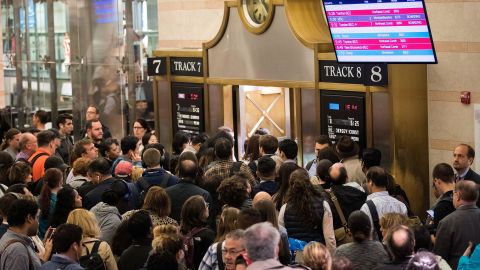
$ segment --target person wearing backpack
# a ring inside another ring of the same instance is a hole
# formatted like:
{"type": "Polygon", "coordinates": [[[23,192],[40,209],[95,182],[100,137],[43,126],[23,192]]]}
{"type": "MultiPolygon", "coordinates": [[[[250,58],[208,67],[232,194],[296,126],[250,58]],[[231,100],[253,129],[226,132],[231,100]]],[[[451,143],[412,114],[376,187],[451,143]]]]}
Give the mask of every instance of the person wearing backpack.
{"type": "Polygon", "coordinates": [[[207,225],[209,213],[208,206],[203,197],[199,195],[196,195],[189,198],[182,207],[180,231],[182,235],[182,239],[184,247],[186,265],[188,270],[194,270],[198,269],[204,255],[207,251],[210,245],[214,242],[215,236],[215,232],[208,228],[207,225]]]}
{"type": "Polygon", "coordinates": [[[142,160],[147,169],[145,171],[140,179],[136,183],[137,190],[144,196],[148,190],[152,186],[159,186],[165,188],[175,185],[178,181],[177,177],[169,173],[160,166],[161,154],[157,149],[153,148],[149,148],[144,151],[142,158],[142,160]]]}
{"type": "Polygon", "coordinates": [[[82,228],[83,233],[82,240],[82,255],[79,260],[81,266],[88,270],[117,270],[117,264],[111,249],[107,242],[99,240],[100,230],[95,217],[93,213],[84,209],[75,209],[69,214],[66,224],[74,224],[82,228]]]}
{"type": "Polygon", "coordinates": [[[52,256],[51,260],[42,265],[41,270],[55,270],[59,269],[66,270],[84,270],[84,268],[79,264],[79,260],[81,255],[82,250],[81,246],[82,238],[82,230],[79,226],[71,224],[63,224],[58,226],[52,236],[55,249],[54,252],[56,253],[52,256]]]}
{"type": "Polygon", "coordinates": [[[45,171],[44,166],[45,162],[47,158],[55,153],[56,149],[60,144],[60,138],[55,135],[55,133],[49,130],[45,130],[40,132],[37,136],[37,140],[38,148],[36,152],[32,154],[28,160],[32,167],[32,178],[35,183],[37,183],[43,175],[45,171]]]}

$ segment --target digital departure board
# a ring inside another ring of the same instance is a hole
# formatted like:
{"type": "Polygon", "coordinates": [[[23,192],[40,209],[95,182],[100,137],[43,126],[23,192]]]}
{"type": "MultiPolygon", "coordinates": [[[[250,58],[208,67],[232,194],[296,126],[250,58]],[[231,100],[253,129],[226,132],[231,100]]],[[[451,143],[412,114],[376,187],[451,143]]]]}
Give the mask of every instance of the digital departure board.
{"type": "Polygon", "coordinates": [[[412,63],[436,63],[437,61],[424,2],[423,0],[342,0],[328,1],[323,1],[327,19],[335,49],[338,62],[412,63]]]}
{"type": "Polygon", "coordinates": [[[204,131],[205,127],[204,110],[203,88],[203,84],[172,83],[172,99],[173,131],[174,135],[177,131],[181,131],[192,134],[198,134],[204,131]]]}
{"type": "Polygon", "coordinates": [[[340,91],[329,91],[323,90],[321,93],[321,133],[328,135],[331,140],[335,142],[338,136],[345,135],[349,136],[363,148],[366,147],[365,98],[365,94],[363,93],[340,91]]]}

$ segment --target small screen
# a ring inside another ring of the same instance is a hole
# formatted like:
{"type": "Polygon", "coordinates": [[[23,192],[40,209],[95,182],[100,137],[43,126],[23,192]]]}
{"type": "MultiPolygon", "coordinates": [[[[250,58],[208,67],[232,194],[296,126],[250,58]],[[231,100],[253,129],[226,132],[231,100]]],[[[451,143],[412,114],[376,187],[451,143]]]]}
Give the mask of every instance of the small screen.
{"type": "Polygon", "coordinates": [[[340,104],[336,103],[329,103],[329,109],[332,110],[340,110],[340,104]]]}
{"type": "Polygon", "coordinates": [[[337,62],[366,62],[389,63],[436,63],[437,61],[428,21],[424,0],[343,0],[323,1],[328,22],[337,57],[337,62]]]}

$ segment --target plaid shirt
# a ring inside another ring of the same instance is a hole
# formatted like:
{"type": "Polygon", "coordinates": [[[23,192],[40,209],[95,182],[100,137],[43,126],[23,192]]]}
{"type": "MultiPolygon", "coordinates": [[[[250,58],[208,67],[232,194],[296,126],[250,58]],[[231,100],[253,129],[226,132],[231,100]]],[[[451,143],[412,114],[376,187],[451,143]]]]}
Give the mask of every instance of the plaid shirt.
{"type": "MultiPolygon", "coordinates": [[[[223,180],[230,177],[231,169],[234,163],[233,161],[229,160],[222,160],[220,161],[219,161],[209,169],[205,172],[205,179],[208,179],[215,175],[216,175],[220,176],[223,180]]],[[[242,162],[239,171],[247,175],[248,180],[251,185],[253,186],[255,182],[255,179],[251,172],[250,168],[246,164],[242,162]]]]}
{"type": "Polygon", "coordinates": [[[198,270],[217,270],[219,269],[218,264],[218,259],[217,248],[218,242],[213,244],[209,247],[200,264],[198,270]]]}

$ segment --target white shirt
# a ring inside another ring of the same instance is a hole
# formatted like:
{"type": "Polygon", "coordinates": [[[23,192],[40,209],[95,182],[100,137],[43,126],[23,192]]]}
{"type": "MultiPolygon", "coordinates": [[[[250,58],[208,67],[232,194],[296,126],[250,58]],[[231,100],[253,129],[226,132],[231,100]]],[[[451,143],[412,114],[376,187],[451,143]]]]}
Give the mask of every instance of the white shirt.
{"type": "MultiPolygon", "coordinates": [[[[324,200],[323,204],[324,210],[323,220],[322,225],[323,233],[327,249],[333,254],[335,252],[336,246],[336,242],[333,225],[333,219],[331,210],[329,205],[327,201],[324,200]]],[[[287,204],[283,204],[279,212],[278,217],[278,221],[279,225],[285,227],[284,216],[286,209],[287,204]]]]}
{"type": "MultiPolygon", "coordinates": [[[[404,203],[390,196],[387,191],[383,191],[377,192],[368,195],[366,200],[372,200],[376,208],[378,215],[379,220],[387,213],[398,213],[402,214],[407,215],[407,208],[404,203]]],[[[365,202],[360,210],[367,214],[372,222],[373,223],[372,217],[369,209],[367,204],[365,202]]]]}

